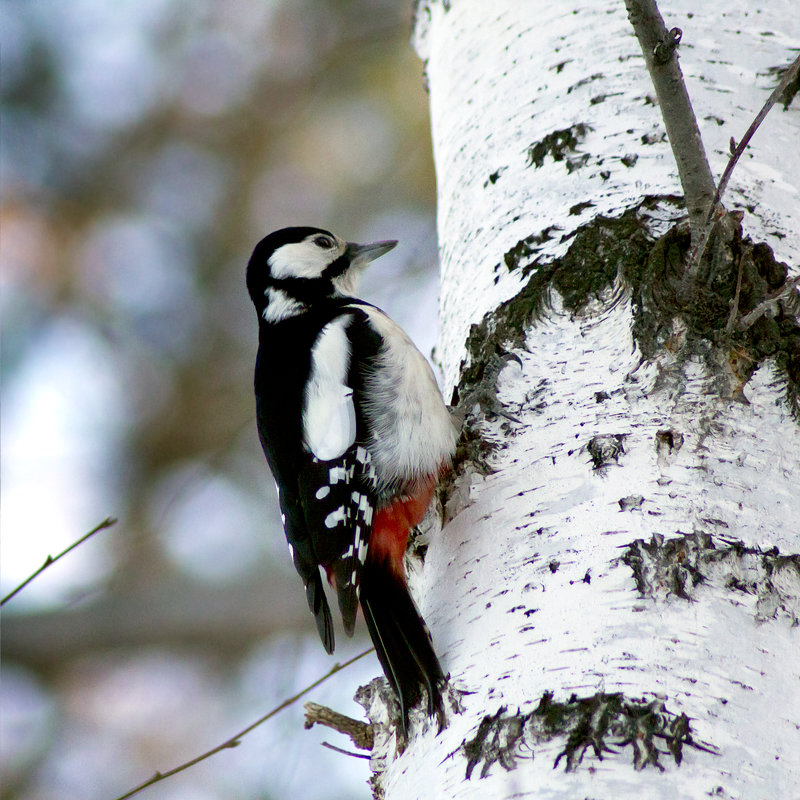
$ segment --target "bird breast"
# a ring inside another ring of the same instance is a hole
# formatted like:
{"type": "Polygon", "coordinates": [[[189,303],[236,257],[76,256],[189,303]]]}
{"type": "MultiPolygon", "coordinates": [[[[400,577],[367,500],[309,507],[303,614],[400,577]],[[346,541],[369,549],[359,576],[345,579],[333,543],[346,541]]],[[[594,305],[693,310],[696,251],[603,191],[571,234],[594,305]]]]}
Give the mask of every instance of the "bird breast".
{"type": "Polygon", "coordinates": [[[457,433],[443,400],[429,364],[402,329],[378,309],[365,308],[371,326],[380,334],[383,343],[374,370],[366,377],[364,411],[367,417],[370,439],[368,443],[379,482],[396,486],[417,481],[427,476],[437,476],[454,452],[457,433]]]}

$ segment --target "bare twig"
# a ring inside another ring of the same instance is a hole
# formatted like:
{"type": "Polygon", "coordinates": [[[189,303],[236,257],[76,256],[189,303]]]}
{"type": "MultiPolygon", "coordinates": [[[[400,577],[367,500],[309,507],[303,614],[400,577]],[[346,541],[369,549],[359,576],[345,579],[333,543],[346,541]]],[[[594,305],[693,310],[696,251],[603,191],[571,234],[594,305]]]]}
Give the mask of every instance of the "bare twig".
{"type": "Polygon", "coordinates": [[[304,707],[306,713],[304,728],[309,729],[318,723],[349,736],[354,745],[360,749],[371,750],[373,746],[373,734],[371,725],[362,721],[354,719],[333,710],[328,707],[311,702],[305,702],[304,707]]]}
{"type": "Polygon", "coordinates": [[[739,256],[739,265],[735,293],[726,325],[726,335],[732,332],[738,313],[744,265],[744,254],[739,256]]]}
{"type": "Polygon", "coordinates": [[[369,760],[372,756],[367,754],[357,753],[340,748],[329,743],[323,740],[322,746],[332,750],[341,754],[347,755],[353,757],[369,760]]]}
{"type": "Polygon", "coordinates": [[[104,520],[91,530],[54,557],[49,555],[40,567],[7,595],[0,600],[0,606],[3,605],[17,594],[43,572],[74,549],[86,541],[100,531],[114,526],[118,520],[110,517],[104,520]]]}
{"type": "Polygon", "coordinates": [[[797,76],[800,71],[800,56],[798,56],[786,72],[782,80],[770,95],[766,102],[748,128],[738,145],[732,137],[731,142],[731,155],[715,193],[712,205],[709,209],[700,235],[695,242],[693,237],[693,246],[687,263],[686,279],[690,281],[695,278],[704,254],[712,230],[716,221],[716,210],[726,189],[732,173],[744,151],[755,133],[769,112],[789,85],[797,76]]]}
{"type": "Polygon", "coordinates": [[[780,302],[784,298],[789,296],[800,283],[800,275],[789,280],[775,293],[768,297],[751,311],[739,320],[738,326],[739,330],[744,331],[750,327],[776,303],[780,302]]]}
{"type": "Polygon", "coordinates": [[[184,771],[223,750],[233,748],[239,745],[243,737],[281,711],[294,703],[302,697],[340,671],[346,668],[371,652],[375,648],[371,648],[342,663],[334,665],[327,673],[295,695],[285,700],[266,714],[236,734],[220,744],[204,753],[165,772],[157,772],[150,778],[124,794],[119,796],[116,800],[126,800],[147,788],[180,772],[184,771]]]}
{"type": "Polygon", "coordinates": [[[800,71],[800,56],[798,56],[789,68],[781,81],[772,93],[745,133],[737,146],[732,138],[731,142],[735,145],[732,149],[732,154],[720,180],[714,198],[712,209],[720,201],[727,187],[732,172],[753,136],[773,106],[780,98],[787,87],[797,76],[800,71]]]}
{"type": "Polygon", "coordinates": [[[668,32],[654,0],[625,0],[628,16],[641,47],[657,95],[668,137],[677,166],[686,201],[693,241],[700,235],[709,211],[715,191],[714,181],[706,156],[699,129],[676,55],[676,49],[682,34],[677,27],[668,32]]]}

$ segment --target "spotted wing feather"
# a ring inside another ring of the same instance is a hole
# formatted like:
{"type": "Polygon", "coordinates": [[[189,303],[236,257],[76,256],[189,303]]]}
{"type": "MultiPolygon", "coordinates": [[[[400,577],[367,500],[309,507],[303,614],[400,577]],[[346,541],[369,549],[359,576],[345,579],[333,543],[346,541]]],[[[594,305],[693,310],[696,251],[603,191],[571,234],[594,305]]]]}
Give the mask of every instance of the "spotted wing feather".
{"type": "Polygon", "coordinates": [[[335,587],[345,630],[349,636],[353,631],[358,604],[359,582],[362,568],[366,559],[375,503],[374,493],[375,477],[369,452],[361,445],[354,445],[338,458],[330,461],[319,461],[313,457],[301,477],[301,495],[307,528],[311,533],[312,546],[318,562],[325,566],[329,578],[335,587]]]}
{"type": "Polygon", "coordinates": [[[310,534],[300,493],[288,492],[281,492],[279,497],[286,537],[288,542],[294,565],[303,582],[309,607],[314,617],[317,628],[324,647],[329,654],[333,652],[335,643],[333,622],[319,571],[319,566],[314,549],[313,538],[310,534]]]}

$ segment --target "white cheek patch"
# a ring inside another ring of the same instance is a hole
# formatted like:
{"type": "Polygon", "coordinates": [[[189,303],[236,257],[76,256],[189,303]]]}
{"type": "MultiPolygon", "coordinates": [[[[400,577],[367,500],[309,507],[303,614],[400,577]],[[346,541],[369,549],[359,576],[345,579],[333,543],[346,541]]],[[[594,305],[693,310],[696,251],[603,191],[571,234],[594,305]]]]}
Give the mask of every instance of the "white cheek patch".
{"type": "Polygon", "coordinates": [[[339,457],[354,443],[356,432],[356,423],[352,388],[346,383],[350,362],[350,345],[345,330],[352,320],[351,316],[343,316],[329,323],[323,328],[312,349],[310,375],[306,390],[303,417],[304,439],[307,449],[320,461],[329,461],[339,457]]]}
{"type": "Polygon", "coordinates": [[[337,258],[339,254],[338,250],[330,250],[321,248],[309,241],[302,241],[283,245],[274,252],[269,259],[270,274],[274,279],[291,278],[302,278],[311,279],[320,277],[325,268],[337,258]]]}
{"type": "Polygon", "coordinates": [[[307,310],[306,306],[301,303],[290,298],[286,293],[279,289],[272,288],[268,288],[265,293],[267,304],[262,315],[265,321],[270,322],[277,322],[282,320],[302,313],[307,310]]]}

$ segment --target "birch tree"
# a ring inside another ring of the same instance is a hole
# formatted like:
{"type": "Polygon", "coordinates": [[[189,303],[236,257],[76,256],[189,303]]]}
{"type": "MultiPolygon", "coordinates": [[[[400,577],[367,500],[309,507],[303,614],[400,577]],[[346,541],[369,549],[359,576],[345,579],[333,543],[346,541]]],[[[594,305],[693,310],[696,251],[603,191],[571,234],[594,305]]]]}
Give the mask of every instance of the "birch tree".
{"type": "Polygon", "coordinates": [[[798,273],[800,161],[798,111],[790,86],[739,160],[721,204],[713,204],[716,185],[736,145],[797,54],[800,32],[793,2],[776,0],[757,9],[741,0],[703,4],[664,0],[662,33],[645,18],[655,6],[619,0],[572,5],[518,0],[419,0],[413,41],[427,68],[437,175],[441,278],[441,335],[437,351],[446,390],[466,420],[453,477],[442,490],[439,525],[425,532],[410,562],[417,598],[454,689],[445,729],[417,717],[405,748],[398,741],[391,697],[379,679],[360,693],[373,725],[372,784],[376,796],[390,798],[643,797],[796,798],[800,781],[800,481],[798,273]],[[691,105],[673,96],[680,67],[691,105]]]}

